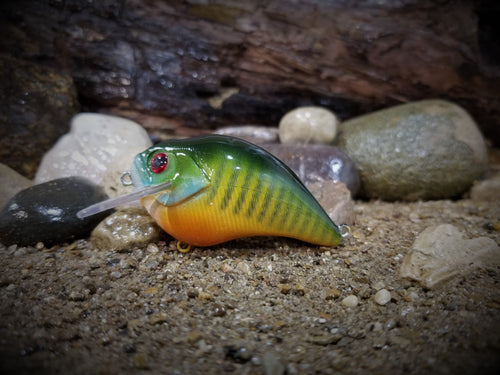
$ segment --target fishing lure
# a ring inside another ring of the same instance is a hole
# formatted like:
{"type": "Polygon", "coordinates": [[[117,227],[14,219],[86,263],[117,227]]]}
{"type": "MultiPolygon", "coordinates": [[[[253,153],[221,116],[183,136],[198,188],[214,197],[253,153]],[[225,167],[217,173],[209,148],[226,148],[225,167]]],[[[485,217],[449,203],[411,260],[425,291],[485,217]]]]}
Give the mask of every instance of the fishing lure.
{"type": "Polygon", "coordinates": [[[300,180],[285,164],[261,148],[241,139],[220,135],[208,135],[187,139],[166,141],[151,147],[136,156],[130,169],[124,176],[131,181],[122,181],[140,189],[136,192],[110,201],[106,207],[89,207],[80,216],[85,216],[139,197],[140,202],[163,229],[179,241],[193,246],[208,246],[243,237],[258,236],[284,236],[323,246],[337,246],[342,238],[342,229],[334,223],[300,180]]]}

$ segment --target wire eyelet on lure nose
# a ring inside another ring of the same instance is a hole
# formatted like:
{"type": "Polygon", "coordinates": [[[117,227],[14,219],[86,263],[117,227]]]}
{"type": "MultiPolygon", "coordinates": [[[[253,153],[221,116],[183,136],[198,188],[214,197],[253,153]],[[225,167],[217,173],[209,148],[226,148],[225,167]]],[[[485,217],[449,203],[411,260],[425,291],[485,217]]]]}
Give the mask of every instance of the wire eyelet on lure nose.
{"type": "Polygon", "coordinates": [[[120,179],[121,183],[125,186],[129,186],[133,184],[132,181],[130,173],[128,171],[121,173],[120,179]]]}

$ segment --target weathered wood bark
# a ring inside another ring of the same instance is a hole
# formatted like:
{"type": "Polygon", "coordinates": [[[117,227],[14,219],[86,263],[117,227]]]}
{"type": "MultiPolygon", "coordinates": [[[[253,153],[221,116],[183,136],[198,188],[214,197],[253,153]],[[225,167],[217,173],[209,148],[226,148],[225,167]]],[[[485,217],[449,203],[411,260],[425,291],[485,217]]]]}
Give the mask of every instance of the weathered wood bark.
{"type": "Polygon", "coordinates": [[[434,97],[449,99],[468,109],[488,137],[500,145],[500,65],[499,48],[492,36],[497,23],[492,14],[499,7],[488,2],[460,1],[401,0],[386,2],[354,0],[306,1],[218,0],[211,1],[115,0],[99,1],[68,0],[64,1],[15,1],[2,5],[0,51],[67,71],[74,79],[81,103],[90,110],[105,110],[135,116],[140,113],[155,117],[142,118],[146,126],[176,127],[181,125],[203,128],[232,123],[276,124],[283,113],[297,105],[314,104],[327,106],[345,118],[396,103],[434,97]]]}

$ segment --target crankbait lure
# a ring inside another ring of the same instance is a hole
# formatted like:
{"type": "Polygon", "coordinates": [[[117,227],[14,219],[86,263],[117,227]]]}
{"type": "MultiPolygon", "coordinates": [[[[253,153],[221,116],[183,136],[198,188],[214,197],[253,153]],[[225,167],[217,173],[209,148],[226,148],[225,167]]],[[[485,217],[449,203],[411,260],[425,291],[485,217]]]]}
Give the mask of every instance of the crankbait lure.
{"type": "MultiPolygon", "coordinates": [[[[337,246],[342,238],[341,229],[330,218],[297,176],[282,162],[261,148],[241,139],[219,135],[208,135],[189,139],[171,140],[153,146],[136,156],[130,170],[124,174],[138,190],[120,198],[120,203],[140,197],[140,202],[163,229],[179,241],[189,245],[208,246],[243,237],[256,236],[284,236],[323,246],[337,246]]],[[[84,215],[100,212],[100,207],[88,208],[84,215]]],[[[116,206],[114,201],[110,206],[116,206]]]]}

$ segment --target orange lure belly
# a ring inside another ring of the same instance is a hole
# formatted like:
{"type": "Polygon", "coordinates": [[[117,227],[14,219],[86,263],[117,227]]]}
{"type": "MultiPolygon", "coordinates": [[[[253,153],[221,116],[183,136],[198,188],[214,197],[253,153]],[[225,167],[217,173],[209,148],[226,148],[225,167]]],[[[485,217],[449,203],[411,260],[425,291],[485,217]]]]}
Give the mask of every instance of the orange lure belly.
{"type": "Polygon", "coordinates": [[[178,240],[194,246],[209,246],[235,239],[243,237],[273,235],[279,236],[284,234],[270,228],[263,228],[256,222],[243,216],[230,215],[221,213],[215,202],[207,202],[201,197],[195,198],[176,206],[167,207],[156,201],[152,195],[141,199],[141,204],[145,207],[161,228],[178,240]]]}
{"type": "MultiPolygon", "coordinates": [[[[313,235],[302,232],[298,233],[296,229],[292,228],[287,230],[263,224],[263,220],[259,220],[254,216],[248,216],[243,213],[233,214],[232,210],[220,211],[220,199],[217,198],[210,200],[207,195],[201,194],[178,205],[167,207],[155,200],[154,196],[148,196],[141,199],[141,203],[155,220],[161,228],[178,240],[193,246],[210,246],[238,238],[256,236],[280,236],[289,237],[320,245],[328,246],[337,245],[329,240],[322,240],[313,235]]],[[[305,216],[302,220],[307,222],[310,218],[305,216]]]]}

